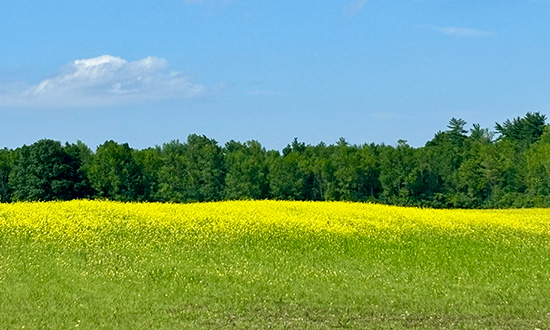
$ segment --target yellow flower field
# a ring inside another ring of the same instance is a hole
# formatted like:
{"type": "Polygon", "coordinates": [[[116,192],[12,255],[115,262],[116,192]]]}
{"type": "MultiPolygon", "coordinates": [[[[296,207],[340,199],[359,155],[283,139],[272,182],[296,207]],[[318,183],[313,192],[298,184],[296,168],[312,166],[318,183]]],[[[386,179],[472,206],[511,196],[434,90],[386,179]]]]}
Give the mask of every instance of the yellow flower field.
{"type": "Polygon", "coordinates": [[[478,210],[443,210],[408,208],[382,205],[338,202],[247,201],[235,201],[187,204],[127,203],[104,201],[71,201],[60,202],[0,204],[0,226],[5,229],[21,230],[26,229],[49,235],[60,235],[73,239],[87,238],[98,230],[121,226],[130,230],[150,227],[183,231],[187,230],[217,232],[230,234],[247,233],[276,229],[291,231],[317,233],[370,235],[379,230],[388,230],[398,233],[429,229],[452,232],[469,232],[482,229],[509,230],[539,235],[550,235],[550,211],[546,209],[478,210]]]}
{"type": "Polygon", "coordinates": [[[185,204],[126,203],[82,200],[84,201],[0,204],[0,329],[63,329],[77,327],[87,329],[183,328],[188,329],[235,328],[250,329],[314,329],[347,328],[363,329],[408,328],[435,329],[546,329],[550,321],[550,211],[545,209],[500,210],[436,210],[337,202],[238,201],[185,204]]]}

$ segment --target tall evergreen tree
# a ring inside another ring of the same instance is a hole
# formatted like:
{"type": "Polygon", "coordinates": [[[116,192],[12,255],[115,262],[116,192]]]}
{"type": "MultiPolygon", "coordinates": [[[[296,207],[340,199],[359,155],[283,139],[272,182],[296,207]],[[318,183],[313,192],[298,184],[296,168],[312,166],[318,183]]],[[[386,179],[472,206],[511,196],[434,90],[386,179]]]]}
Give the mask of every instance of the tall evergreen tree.
{"type": "Polygon", "coordinates": [[[496,123],[495,127],[498,133],[500,133],[500,139],[509,139],[517,143],[520,151],[526,150],[530,145],[538,140],[543,133],[546,125],[546,116],[538,112],[533,113],[528,111],[524,117],[518,117],[512,120],[505,120],[502,124],[496,123]]]}

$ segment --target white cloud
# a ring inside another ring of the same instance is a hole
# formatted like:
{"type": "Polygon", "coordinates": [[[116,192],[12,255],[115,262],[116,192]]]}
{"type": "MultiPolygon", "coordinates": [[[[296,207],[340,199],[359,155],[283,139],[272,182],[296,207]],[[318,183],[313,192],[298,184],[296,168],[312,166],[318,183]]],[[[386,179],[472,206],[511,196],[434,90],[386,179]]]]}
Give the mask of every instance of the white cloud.
{"type": "Polygon", "coordinates": [[[476,38],[485,37],[489,37],[494,35],[494,33],[487,31],[474,29],[466,28],[451,26],[445,26],[443,27],[439,26],[437,27],[433,27],[433,29],[439,32],[444,34],[449,35],[460,37],[478,37],[476,38]]]}
{"type": "Polygon", "coordinates": [[[343,12],[345,16],[350,17],[355,15],[359,13],[365,4],[366,4],[367,0],[355,0],[355,1],[351,3],[344,7],[343,12]]]}
{"type": "Polygon", "coordinates": [[[154,100],[198,97],[211,91],[203,85],[192,83],[188,77],[181,73],[167,70],[168,66],[166,60],[151,56],[135,61],[128,61],[119,57],[104,55],[93,58],[76,60],[66,67],[62,69],[60,74],[50,79],[46,79],[35,85],[20,83],[0,86],[0,106],[49,108],[58,107],[80,107],[103,106],[145,102],[154,100]]]}

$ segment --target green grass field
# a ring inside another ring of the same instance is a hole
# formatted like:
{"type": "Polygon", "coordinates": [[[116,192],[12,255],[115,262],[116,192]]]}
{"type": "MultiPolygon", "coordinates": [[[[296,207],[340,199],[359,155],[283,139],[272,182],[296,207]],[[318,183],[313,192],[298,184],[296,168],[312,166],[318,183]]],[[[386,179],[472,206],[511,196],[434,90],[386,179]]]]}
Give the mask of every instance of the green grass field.
{"type": "Polygon", "coordinates": [[[327,329],[336,328],[371,329],[550,329],[550,212],[545,210],[479,211],[434,211],[349,203],[253,202],[230,202],[182,205],[83,202],[0,204],[0,329],[296,329],[327,329]]]}

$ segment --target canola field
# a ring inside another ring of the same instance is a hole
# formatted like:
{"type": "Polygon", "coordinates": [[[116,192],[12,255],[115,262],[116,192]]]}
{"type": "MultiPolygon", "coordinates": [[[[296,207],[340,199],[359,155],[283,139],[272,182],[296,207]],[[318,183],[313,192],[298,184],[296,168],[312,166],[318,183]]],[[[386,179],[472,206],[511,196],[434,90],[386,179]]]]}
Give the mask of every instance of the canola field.
{"type": "Polygon", "coordinates": [[[0,329],[268,329],[323,329],[342,328],[365,329],[550,329],[550,211],[545,209],[503,210],[431,210],[356,203],[319,202],[245,201],[188,204],[121,203],[103,201],[0,204],[0,329]]]}

